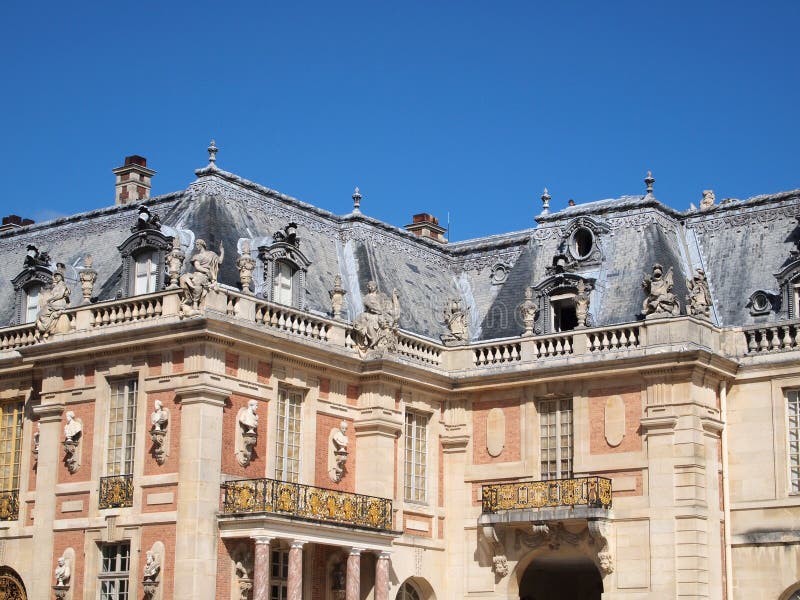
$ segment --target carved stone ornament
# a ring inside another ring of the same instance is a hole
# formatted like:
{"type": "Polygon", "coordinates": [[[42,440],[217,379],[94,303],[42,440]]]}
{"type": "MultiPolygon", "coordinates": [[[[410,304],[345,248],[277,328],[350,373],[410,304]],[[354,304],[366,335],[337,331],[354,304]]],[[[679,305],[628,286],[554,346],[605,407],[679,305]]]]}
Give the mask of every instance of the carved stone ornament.
{"type": "Polygon", "coordinates": [[[43,306],[39,311],[35,322],[37,339],[45,339],[56,333],[67,333],[70,329],[70,322],[65,313],[69,306],[71,291],[65,281],[65,267],[63,263],[58,263],[57,270],[53,275],[53,283],[49,290],[42,293],[45,297],[43,306]]]}
{"type": "Polygon", "coordinates": [[[277,294],[276,283],[279,283],[282,271],[281,266],[287,266],[291,273],[291,300],[287,303],[285,297],[282,303],[290,305],[301,310],[305,309],[306,295],[306,274],[311,261],[300,251],[300,240],[297,223],[292,221],[282,229],[273,234],[273,243],[268,246],[262,246],[258,248],[263,267],[263,297],[269,301],[278,302],[279,298],[277,294]]]}
{"type": "Polygon", "coordinates": [[[247,407],[240,410],[237,416],[236,456],[240,466],[246,466],[251,462],[253,451],[257,443],[258,435],[257,431],[258,423],[258,417],[257,413],[258,401],[254,400],[250,400],[247,407]]]}
{"type": "Polygon", "coordinates": [[[185,254],[181,247],[180,237],[176,235],[172,241],[172,249],[165,256],[165,265],[167,273],[169,277],[169,281],[168,288],[175,289],[179,287],[179,280],[185,259],[185,254]]]}
{"type": "Polygon", "coordinates": [[[597,556],[597,564],[602,576],[604,577],[614,572],[614,559],[610,549],[608,537],[608,522],[600,520],[594,521],[588,521],[587,526],[590,542],[593,546],[598,547],[597,556]]]}
{"type": "Polygon", "coordinates": [[[209,290],[217,288],[217,279],[220,266],[224,259],[224,248],[221,242],[219,246],[219,254],[207,249],[207,245],[204,240],[198,239],[195,244],[196,250],[190,261],[194,269],[192,273],[186,273],[180,277],[181,299],[180,314],[182,318],[198,314],[209,290]]]}
{"type": "Polygon", "coordinates": [[[63,444],[65,451],[64,461],[70,473],[76,473],[80,466],[80,443],[82,436],[82,424],[80,420],[76,419],[73,411],[66,412],[66,424],[64,428],[64,439],[63,444]]]}
{"type": "Polygon", "coordinates": [[[399,296],[397,290],[393,290],[391,299],[385,294],[378,291],[377,285],[373,280],[367,284],[367,293],[363,298],[364,311],[353,322],[353,339],[362,357],[379,357],[386,351],[392,352],[396,351],[397,341],[397,331],[400,312],[399,296]]]}
{"type": "Polygon", "coordinates": [[[519,305],[518,309],[523,321],[525,329],[523,335],[524,336],[529,336],[534,334],[534,325],[539,312],[538,306],[533,299],[533,288],[529,285],[525,290],[525,300],[519,305]]]}
{"type": "Polygon", "coordinates": [[[687,286],[689,293],[686,297],[687,311],[689,315],[706,319],[710,319],[710,310],[712,302],[706,276],[703,269],[697,268],[692,279],[687,280],[687,286]]]}
{"type": "Polygon", "coordinates": [[[330,432],[329,436],[328,465],[328,474],[331,481],[338,483],[342,478],[346,471],[346,463],[348,455],[348,438],[346,434],[348,425],[346,421],[342,421],[338,428],[333,428],[330,432]]]}
{"type": "Polygon", "coordinates": [[[56,600],[68,600],[72,597],[71,588],[72,565],[74,561],[74,550],[71,548],[67,548],[57,562],[57,566],[54,572],[55,583],[52,587],[56,600]]]}
{"type": "Polygon", "coordinates": [[[241,289],[244,294],[252,294],[251,288],[252,282],[252,275],[256,265],[256,261],[251,257],[251,246],[249,240],[245,240],[242,244],[242,249],[240,255],[236,261],[236,265],[239,272],[241,289]]]}
{"type": "Polygon", "coordinates": [[[331,303],[331,310],[332,316],[336,319],[340,319],[342,314],[342,309],[347,291],[342,286],[342,279],[341,275],[337,274],[334,279],[334,287],[329,292],[331,303]]]}
{"type": "Polygon", "coordinates": [[[249,556],[244,556],[235,562],[234,571],[236,576],[238,589],[238,600],[248,600],[253,587],[252,569],[252,558],[249,556]]]}
{"type": "Polygon", "coordinates": [[[84,260],[84,267],[79,272],[79,276],[82,292],[83,299],[82,304],[90,304],[93,291],[93,289],[97,276],[97,271],[92,268],[93,259],[91,254],[86,254],[84,260]]]}
{"type": "Polygon", "coordinates": [[[155,400],[154,405],[154,410],[151,416],[151,424],[150,435],[153,446],[152,454],[158,464],[163,465],[167,456],[167,438],[169,422],[169,411],[164,407],[162,400],[155,400]]]}
{"type": "Polygon", "coordinates": [[[498,537],[498,533],[495,527],[490,525],[481,526],[482,538],[489,550],[492,562],[492,569],[497,577],[502,578],[508,575],[509,571],[508,561],[505,551],[504,540],[498,537]]]}
{"type": "Polygon", "coordinates": [[[507,557],[503,555],[497,555],[493,557],[493,570],[497,576],[501,578],[507,576],[509,572],[509,567],[507,557]]]}
{"type": "Polygon", "coordinates": [[[469,337],[469,332],[468,315],[466,309],[462,308],[460,298],[452,298],[446,305],[444,309],[443,316],[444,323],[448,328],[448,333],[442,334],[441,338],[445,345],[451,346],[465,343],[469,337]]]}
{"type": "Polygon", "coordinates": [[[505,282],[507,279],[511,269],[511,266],[505,263],[499,263],[492,266],[490,276],[490,280],[492,285],[499,285],[505,282]]]}
{"type": "Polygon", "coordinates": [[[590,321],[589,304],[590,304],[589,295],[591,291],[591,287],[583,280],[579,280],[576,285],[577,293],[574,299],[577,321],[576,329],[584,328],[588,326],[590,321]]]}
{"type": "Polygon", "coordinates": [[[37,421],[36,425],[36,429],[33,435],[33,449],[32,451],[34,456],[34,460],[38,460],[39,447],[40,441],[40,422],[37,421]]]}
{"type": "Polygon", "coordinates": [[[142,582],[144,597],[147,600],[154,600],[157,591],[160,585],[160,581],[159,577],[161,569],[160,557],[151,550],[146,553],[146,560],[143,573],[143,582],[142,582]]]}
{"type": "Polygon", "coordinates": [[[673,270],[671,266],[664,275],[663,266],[657,263],[653,267],[652,275],[645,275],[642,282],[642,286],[647,295],[643,303],[642,312],[646,319],[678,316],[680,312],[680,306],[677,297],[673,292],[673,270]]]}
{"type": "Polygon", "coordinates": [[[703,190],[702,196],[702,200],[700,202],[700,210],[703,211],[709,210],[711,208],[715,205],[715,195],[713,190],[703,190]]]}
{"type": "Polygon", "coordinates": [[[131,227],[131,232],[134,232],[148,230],[160,230],[161,224],[159,215],[155,212],[151,212],[145,205],[139,205],[137,220],[134,226],[131,227]]]}

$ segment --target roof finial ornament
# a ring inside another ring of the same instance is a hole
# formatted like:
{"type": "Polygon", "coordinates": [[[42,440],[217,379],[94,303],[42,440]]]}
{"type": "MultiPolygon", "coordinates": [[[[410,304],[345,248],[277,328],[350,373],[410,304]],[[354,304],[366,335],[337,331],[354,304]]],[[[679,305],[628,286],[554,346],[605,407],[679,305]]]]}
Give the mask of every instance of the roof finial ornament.
{"type": "Polygon", "coordinates": [[[655,181],[650,170],[648,170],[646,177],[644,181],[646,185],[646,191],[649,196],[653,193],[653,185],[655,181]]]}
{"type": "Polygon", "coordinates": [[[546,187],[545,187],[541,198],[543,206],[542,214],[549,214],[549,205],[551,198],[546,187]]]}
{"type": "Polygon", "coordinates": [[[216,160],[216,156],[218,149],[215,144],[215,140],[212,138],[210,144],[207,149],[209,156],[209,165],[215,165],[216,160]]]}
{"type": "Polygon", "coordinates": [[[355,186],[354,192],[352,196],[353,202],[353,212],[360,215],[360,204],[362,197],[360,193],[359,187],[355,186]]]}

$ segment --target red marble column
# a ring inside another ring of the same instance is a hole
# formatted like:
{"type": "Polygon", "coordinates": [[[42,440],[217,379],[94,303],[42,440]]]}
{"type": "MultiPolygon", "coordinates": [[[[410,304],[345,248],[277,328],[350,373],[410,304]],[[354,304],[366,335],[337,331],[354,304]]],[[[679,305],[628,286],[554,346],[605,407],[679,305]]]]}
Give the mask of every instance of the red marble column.
{"type": "Polygon", "coordinates": [[[296,540],[292,542],[289,554],[287,590],[287,600],[302,600],[303,588],[303,545],[307,542],[300,540],[296,540]]]}
{"type": "Polygon", "coordinates": [[[376,565],[375,586],[375,600],[389,600],[389,593],[390,581],[389,579],[390,553],[384,551],[379,554],[376,565]]]}
{"type": "Polygon", "coordinates": [[[346,586],[346,600],[360,600],[360,557],[362,550],[359,548],[351,548],[347,561],[346,586]]]}
{"type": "Polygon", "coordinates": [[[270,584],[270,543],[272,538],[264,536],[254,536],[255,542],[254,571],[253,578],[254,582],[253,587],[253,600],[269,600],[270,584]]]}

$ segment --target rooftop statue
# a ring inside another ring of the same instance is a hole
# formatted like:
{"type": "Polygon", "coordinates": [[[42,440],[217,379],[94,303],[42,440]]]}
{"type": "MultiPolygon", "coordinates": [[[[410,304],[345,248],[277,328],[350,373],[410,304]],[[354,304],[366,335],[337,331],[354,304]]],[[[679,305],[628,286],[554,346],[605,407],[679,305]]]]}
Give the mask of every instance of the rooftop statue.
{"type": "Polygon", "coordinates": [[[53,283],[46,298],[44,305],[40,310],[37,316],[36,325],[37,337],[45,339],[51,335],[57,332],[60,317],[64,314],[69,305],[70,299],[70,288],[66,285],[63,271],[64,265],[59,263],[58,269],[53,275],[53,283]]]}
{"type": "Polygon", "coordinates": [[[194,272],[185,274],[180,277],[181,297],[181,316],[190,316],[198,313],[201,304],[205,298],[210,288],[215,288],[220,266],[224,259],[224,248],[221,242],[219,248],[219,255],[208,249],[204,240],[198,239],[195,245],[197,251],[190,260],[194,268],[194,272]]]}
{"type": "Polygon", "coordinates": [[[641,284],[648,296],[644,299],[642,311],[646,318],[677,316],[680,312],[680,306],[677,298],[673,292],[673,270],[671,266],[665,275],[661,264],[656,263],[653,267],[652,275],[645,275],[641,284]]]}
{"type": "Polygon", "coordinates": [[[396,334],[400,313],[400,305],[397,290],[393,290],[391,299],[385,294],[378,291],[377,283],[370,281],[367,285],[367,294],[363,297],[364,311],[354,320],[353,325],[354,340],[362,356],[371,353],[380,353],[385,350],[392,351],[396,350],[397,338],[396,334]]]}
{"type": "Polygon", "coordinates": [[[446,305],[444,310],[443,317],[444,322],[447,326],[449,331],[441,336],[442,341],[447,345],[455,345],[469,339],[469,330],[467,312],[461,305],[460,299],[456,298],[452,298],[446,305]]]}
{"type": "Polygon", "coordinates": [[[686,298],[687,304],[687,311],[690,315],[708,319],[710,314],[711,300],[707,279],[703,269],[697,268],[692,279],[687,280],[687,286],[689,293],[686,298]]]}

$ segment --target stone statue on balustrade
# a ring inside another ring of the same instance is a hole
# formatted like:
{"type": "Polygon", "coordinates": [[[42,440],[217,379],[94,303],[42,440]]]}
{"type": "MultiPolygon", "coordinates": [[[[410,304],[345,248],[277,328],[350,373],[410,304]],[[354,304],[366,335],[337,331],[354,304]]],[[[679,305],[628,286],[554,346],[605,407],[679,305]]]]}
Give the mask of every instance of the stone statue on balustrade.
{"type": "Polygon", "coordinates": [[[535,333],[534,327],[539,311],[537,304],[533,299],[534,292],[532,287],[528,286],[525,290],[525,299],[518,307],[521,318],[522,317],[525,329],[523,335],[524,336],[529,336],[535,333]]]}
{"type": "Polygon", "coordinates": [[[652,275],[645,275],[641,285],[647,294],[643,304],[642,312],[646,319],[676,316],[680,314],[680,306],[677,297],[673,292],[673,270],[671,266],[665,274],[662,265],[656,263],[653,267],[652,275]]]}
{"type": "Polygon", "coordinates": [[[703,269],[697,268],[692,279],[687,280],[687,286],[689,293],[686,298],[687,306],[687,311],[689,315],[706,319],[710,319],[710,308],[712,303],[707,280],[703,269]]]}
{"type": "Polygon", "coordinates": [[[210,289],[216,289],[219,269],[224,259],[224,248],[221,242],[219,248],[219,254],[207,249],[207,245],[204,240],[198,239],[195,245],[196,253],[191,257],[190,261],[194,268],[193,272],[184,274],[180,277],[181,299],[180,316],[185,317],[194,315],[199,313],[200,307],[210,289]]]}
{"type": "Polygon", "coordinates": [[[172,241],[172,248],[170,252],[165,255],[165,267],[170,281],[168,287],[170,289],[174,289],[179,287],[179,280],[185,259],[185,255],[181,247],[180,237],[176,235],[172,241]]]}
{"type": "Polygon", "coordinates": [[[250,288],[252,283],[252,275],[256,265],[256,261],[251,257],[251,246],[249,240],[245,240],[242,244],[242,249],[239,257],[236,262],[236,265],[240,275],[240,281],[242,292],[246,294],[253,294],[250,288]]]}
{"type": "Polygon", "coordinates": [[[392,352],[396,350],[397,342],[397,331],[400,314],[400,305],[397,290],[393,290],[391,298],[385,294],[378,291],[377,283],[370,281],[367,285],[367,293],[363,298],[364,311],[353,322],[354,341],[362,357],[369,356],[379,357],[386,351],[392,352]]]}
{"type": "Polygon", "coordinates": [[[449,331],[441,336],[443,343],[448,346],[453,346],[465,343],[469,338],[469,334],[468,315],[466,309],[462,308],[460,298],[452,298],[445,307],[443,315],[443,319],[449,331]]]}
{"type": "Polygon", "coordinates": [[[36,328],[36,335],[38,339],[46,339],[54,333],[65,333],[69,331],[69,323],[67,319],[61,320],[69,306],[71,290],[65,282],[64,265],[59,263],[56,271],[53,275],[53,283],[46,295],[43,306],[38,312],[35,324],[36,328]]]}

